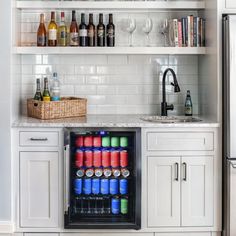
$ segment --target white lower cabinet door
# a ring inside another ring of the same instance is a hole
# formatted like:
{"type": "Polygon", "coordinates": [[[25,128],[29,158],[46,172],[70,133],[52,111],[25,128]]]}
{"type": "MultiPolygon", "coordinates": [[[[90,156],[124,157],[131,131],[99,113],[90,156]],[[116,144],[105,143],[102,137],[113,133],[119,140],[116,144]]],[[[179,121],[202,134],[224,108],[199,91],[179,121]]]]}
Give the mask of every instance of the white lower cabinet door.
{"type": "Polygon", "coordinates": [[[20,152],[20,227],[58,227],[59,223],[59,209],[58,211],[59,203],[59,165],[59,156],[58,152],[20,152]]]}
{"type": "Polygon", "coordinates": [[[178,233],[155,233],[155,236],[211,236],[211,232],[180,232],[178,233]]]}
{"type": "Polygon", "coordinates": [[[182,162],[181,166],[182,170],[182,177],[181,175],[182,183],[182,220],[182,226],[213,226],[213,209],[214,199],[213,194],[214,190],[213,175],[213,156],[194,156],[192,157],[182,157],[182,162]]]}
{"type": "Polygon", "coordinates": [[[165,157],[149,156],[148,159],[148,209],[148,227],[180,226],[180,157],[165,157]]]}

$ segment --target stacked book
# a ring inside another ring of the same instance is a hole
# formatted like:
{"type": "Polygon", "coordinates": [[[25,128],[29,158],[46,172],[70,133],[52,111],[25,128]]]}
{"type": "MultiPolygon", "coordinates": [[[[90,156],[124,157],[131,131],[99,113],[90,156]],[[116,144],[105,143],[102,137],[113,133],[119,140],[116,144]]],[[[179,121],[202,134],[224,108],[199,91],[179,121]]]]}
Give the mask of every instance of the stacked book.
{"type": "Polygon", "coordinates": [[[204,19],[200,17],[195,17],[192,15],[178,19],[174,19],[170,20],[169,26],[170,34],[170,39],[172,46],[179,47],[204,47],[205,45],[205,19],[204,19]]]}

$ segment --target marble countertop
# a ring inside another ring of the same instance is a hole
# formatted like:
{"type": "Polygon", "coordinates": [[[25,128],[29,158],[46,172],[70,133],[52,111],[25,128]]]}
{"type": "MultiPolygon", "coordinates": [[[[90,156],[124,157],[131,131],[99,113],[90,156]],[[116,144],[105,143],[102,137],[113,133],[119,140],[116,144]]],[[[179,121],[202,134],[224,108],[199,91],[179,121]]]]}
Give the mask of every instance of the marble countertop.
{"type": "Polygon", "coordinates": [[[63,119],[49,120],[41,120],[24,116],[21,117],[17,120],[12,123],[12,127],[18,128],[23,127],[29,127],[27,128],[36,127],[40,128],[47,127],[52,128],[75,127],[142,127],[165,128],[163,127],[169,128],[173,127],[180,128],[189,128],[187,127],[199,128],[203,127],[207,128],[216,127],[220,127],[220,123],[217,122],[208,118],[199,117],[202,121],[198,122],[176,123],[157,123],[144,121],[139,118],[146,115],[88,115],[85,117],[67,118],[63,119]]]}

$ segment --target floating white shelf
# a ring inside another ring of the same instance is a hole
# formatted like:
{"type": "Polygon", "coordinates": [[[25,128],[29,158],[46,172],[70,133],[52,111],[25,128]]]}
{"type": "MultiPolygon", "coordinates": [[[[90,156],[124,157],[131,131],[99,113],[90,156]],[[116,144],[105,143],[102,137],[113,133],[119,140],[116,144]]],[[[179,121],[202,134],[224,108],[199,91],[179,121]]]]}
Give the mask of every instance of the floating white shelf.
{"type": "Polygon", "coordinates": [[[19,9],[121,9],[128,10],[126,9],[133,10],[145,10],[145,9],[149,10],[168,9],[168,10],[175,9],[192,9],[196,10],[205,9],[205,1],[17,1],[15,6],[19,9]]]}
{"type": "Polygon", "coordinates": [[[141,55],[145,55],[172,54],[205,54],[206,52],[206,48],[204,47],[15,47],[14,49],[14,53],[19,54],[85,54],[96,55],[100,54],[109,55],[115,54],[114,55],[122,54],[141,55]]]}

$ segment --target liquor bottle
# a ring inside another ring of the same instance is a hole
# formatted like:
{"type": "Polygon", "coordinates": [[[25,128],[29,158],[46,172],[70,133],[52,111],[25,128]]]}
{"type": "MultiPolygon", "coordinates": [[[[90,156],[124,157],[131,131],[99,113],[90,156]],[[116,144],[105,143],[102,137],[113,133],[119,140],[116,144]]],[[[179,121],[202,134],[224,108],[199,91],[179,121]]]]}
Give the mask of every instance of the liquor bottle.
{"type": "Polygon", "coordinates": [[[65,24],[65,13],[63,12],[61,12],[61,20],[59,25],[58,34],[58,42],[59,46],[67,46],[67,28],[65,24]]]}
{"type": "Polygon", "coordinates": [[[44,21],[44,14],[40,14],[40,22],[37,33],[37,46],[46,46],[46,42],[47,34],[44,21]]]}
{"type": "Polygon", "coordinates": [[[48,26],[48,46],[57,46],[57,25],[55,21],[55,12],[51,12],[51,20],[48,26]]]}
{"type": "Polygon", "coordinates": [[[106,29],[107,41],[107,46],[110,47],[114,47],[115,45],[115,25],[113,23],[113,15],[111,14],[109,14],[109,22],[106,29]]]}
{"type": "Polygon", "coordinates": [[[190,92],[190,90],[187,90],[187,94],[185,102],[185,116],[192,116],[192,102],[190,92]]]}
{"type": "Polygon", "coordinates": [[[87,46],[87,25],[85,23],[85,14],[83,13],[81,13],[81,22],[79,26],[79,42],[80,46],[87,46]]]}
{"type": "Polygon", "coordinates": [[[50,94],[48,86],[48,79],[46,76],[44,79],[44,86],[43,97],[43,101],[50,101],[50,94]]]}
{"type": "Polygon", "coordinates": [[[93,23],[93,14],[90,13],[89,16],[88,32],[88,46],[93,47],[95,46],[95,27],[93,23]]]}
{"type": "Polygon", "coordinates": [[[76,13],[73,9],[72,14],[72,21],[70,27],[70,46],[79,46],[79,41],[78,26],[76,20],[76,13]]]}
{"type": "Polygon", "coordinates": [[[56,71],[55,73],[54,71],[53,76],[50,88],[51,88],[51,92],[50,90],[51,96],[51,101],[59,101],[60,99],[60,84],[56,71]]]}
{"type": "Polygon", "coordinates": [[[37,100],[42,101],[43,100],[41,92],[40,79],[37,79],[36,82],[37,86],[35,95],[34,96],[34,100],[37,100]]]}
{"type": "Polygon", "coordinates": [[[100,13],[99,16],[99,24],[97,26],[97,46],[102,47],[106,46],[105,45],[105,27],[103,23],[103,14],[100,13]]]}

